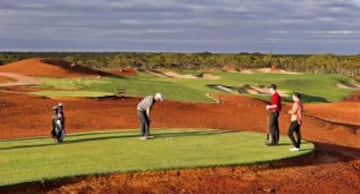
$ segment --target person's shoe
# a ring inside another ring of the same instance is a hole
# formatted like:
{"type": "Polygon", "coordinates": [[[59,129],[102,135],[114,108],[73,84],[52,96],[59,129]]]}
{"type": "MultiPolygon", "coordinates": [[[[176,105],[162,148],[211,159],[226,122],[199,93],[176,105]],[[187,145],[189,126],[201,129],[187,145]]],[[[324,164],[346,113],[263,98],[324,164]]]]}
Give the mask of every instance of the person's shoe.
{"type": "Polygon", "coordinates": [[[151,139],[155,137],[150,135],[145,137],[147,137],[147,139],[151,139]]]}
{"type": "Polygon", "coordinates": [[[147,136],[142,136],[138,139],[143,140],[147,140],[147,136]]]}
{"type": "Polygon", "coordinates": [[[295,147],[288,149],[292,152],[296,152],[301,150],[300,149],[295,147]]]}
{"type": "Polygon", "coordinates": [[[276,142],[271,142],[271,146],[277,146],[279,144],[276,142]]]}

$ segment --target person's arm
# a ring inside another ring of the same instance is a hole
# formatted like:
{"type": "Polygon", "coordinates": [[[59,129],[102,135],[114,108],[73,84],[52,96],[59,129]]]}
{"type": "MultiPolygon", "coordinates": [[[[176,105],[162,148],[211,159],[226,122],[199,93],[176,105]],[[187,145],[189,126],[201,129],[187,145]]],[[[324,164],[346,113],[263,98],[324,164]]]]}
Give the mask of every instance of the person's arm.
{"type": "Polygon", "coordinates": [[[146,113],[149,119],[150,117],[150,107],[146,109],[146,113]]]}
{"type": "Polygon", "coordinates": [[[291,110],[288,111],[289,114],[296,114],[299,108],[299,105],[296,103],[294,103],[291,110]]]}
{"type": "Polygon", "coordinates": [[[273,105],[268,105],[266,106],[268,110],[269,109],[273,109],[279,107],[275,104],[273,105]]]}

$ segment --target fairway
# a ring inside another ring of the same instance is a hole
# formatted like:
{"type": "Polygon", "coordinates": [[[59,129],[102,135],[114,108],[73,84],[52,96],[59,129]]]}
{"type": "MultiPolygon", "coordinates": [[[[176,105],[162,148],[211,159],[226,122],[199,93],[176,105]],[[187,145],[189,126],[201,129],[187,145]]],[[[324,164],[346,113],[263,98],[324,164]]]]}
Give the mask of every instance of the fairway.
{"type": "Polygon", "coordinates": [[[124,172],[186,168],[251,164],[289,158],[311,153],[314,148],[313,143],[303,142],[301,152],[289,152],[291,145],[288,137],[281,137],[281,145],[276,147],[268,147],[264,146],[265,134],[250,132],[240,132],[206,129],[202,130],[188,129],[176,129],[170,130],[158,129],[152,131],[155,138],[147,141],[139,140],[137,130],[118,130],[72,134],[68,136],[63,144],[56,144],[48,137],[5,140],[0,140],[0,186],[9,185],[26,182],[43,181],[64,177],[68,177],[80,175],[103,174],[115,172],[124,172]]]}
{"type": "MultiPolygon", "coordinates": [[[[39,78],[44,82],[35,87],[48,88],[52,91],[47,91],[33,92],[33,94],[52,97],[98,97],[102,95],[113,95],[123,91],[126,96],[140,97],[148,95],[152,93],[160,92],[169,100],[181,101],[213,103],[216,102],[205,95],[211,93],[224,93],[224,92],[206,87],[210,84],[222,84],[234,87],[246,84],[252,84],[265,86],[274,83],[278,85],[280,90],[282,90],[289,94],[295,91],[302,93],[304,102],[335,102],[341,100],[350,94],[351,90],[343,89],[336,87],[336,83],[359,83],[349,77],[338,75],[324,75],[302,74],[296,75],[274,74],[248,74],[221,72],[214,71],[208,73],[219,77],[220,79],[216,80],[196,79],[162,78],[153,76],[139,72],[137,76],[124,77],[120,78],[105,77],[101,79],[79,78],[68,79],[60,78],[39,78]],[[60,89],[54,93],[53,89],[60,89]]],[[[268,100],[270,96],[246,94],[252,97],[268,100]]],[[[284,100],[290,101],[292,99],[284,96],[284,100]]],[[[235,89],[231,94],[239,94],[235,89]]]]}

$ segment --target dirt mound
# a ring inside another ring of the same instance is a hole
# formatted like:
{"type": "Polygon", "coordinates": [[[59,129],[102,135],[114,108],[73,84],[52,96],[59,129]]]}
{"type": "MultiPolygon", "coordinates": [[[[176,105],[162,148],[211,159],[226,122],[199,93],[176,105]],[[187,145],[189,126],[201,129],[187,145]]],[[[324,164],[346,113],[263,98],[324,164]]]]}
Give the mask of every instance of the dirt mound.
{"type": "Polygon", "coordinates": [[[0,84],[5,83],[17,81],[14,79],[6,76],[0,75],[0,84]]]}
{"type": "Polygon", "coordinates": [[[107,76],[111,76],[112,74],[105,72],[96,70],[80,65],[72,63],[62,60],[53,59],[35,58],[30,58],[32,59],[27,59],[12,63],[0,66],[0,72],[7,72],[33,76],[61,77],[63,78],[72,77],[86,77],[107,76]]]}
{"type": "Polygon", "coordinates": [[[118,68],[112,69],[107,72],[109,72],[116,75],[123,76],[135,76],[137,75],[137,71],[135,67],[129,66],[128,66],[124,68],[118,68]]]}

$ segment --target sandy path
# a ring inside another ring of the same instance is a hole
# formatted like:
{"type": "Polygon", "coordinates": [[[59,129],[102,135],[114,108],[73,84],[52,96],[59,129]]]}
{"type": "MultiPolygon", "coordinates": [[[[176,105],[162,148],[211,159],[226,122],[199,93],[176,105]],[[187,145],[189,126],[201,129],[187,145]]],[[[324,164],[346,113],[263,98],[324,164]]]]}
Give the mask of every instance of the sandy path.
{"type": "Polygon", "coordinates": [[[3,83],[0,83],[0,87],[15,86],[20,86],[33,85],[40,84],[43,82],[33,77],[23,75],[12,73],[8,73],[0,72],[0,76],[8,77],[13,80],[17,80],[16,81],[3,83]]]}

